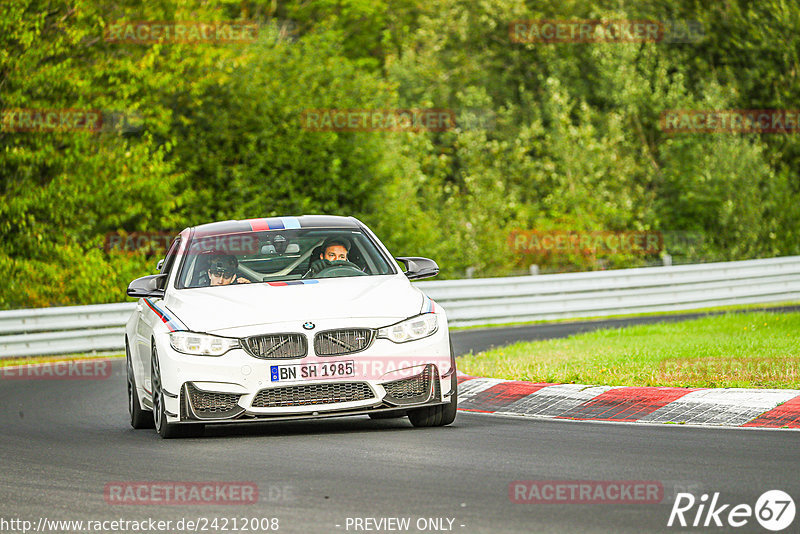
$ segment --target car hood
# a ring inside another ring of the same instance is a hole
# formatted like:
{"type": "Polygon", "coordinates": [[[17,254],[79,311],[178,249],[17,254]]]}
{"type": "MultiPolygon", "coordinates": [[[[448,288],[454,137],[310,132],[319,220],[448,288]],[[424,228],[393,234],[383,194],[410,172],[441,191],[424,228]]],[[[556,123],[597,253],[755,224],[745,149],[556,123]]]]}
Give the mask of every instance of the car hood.
{"type": "Polygon", "coordinates": [[[295,321],[299,322],[356,318],[382,318],[399,320],[419,314],[424,297],[420,290],[412,286],[405,277],[389,276],[366,276],[360,277],[321,279],[313,283],[293,285],[271,285],[267,283],[235,284],[229,286],[186,289],[169,292],[163,303],[192,331],[210,333],[231,328],[295,321]]]}

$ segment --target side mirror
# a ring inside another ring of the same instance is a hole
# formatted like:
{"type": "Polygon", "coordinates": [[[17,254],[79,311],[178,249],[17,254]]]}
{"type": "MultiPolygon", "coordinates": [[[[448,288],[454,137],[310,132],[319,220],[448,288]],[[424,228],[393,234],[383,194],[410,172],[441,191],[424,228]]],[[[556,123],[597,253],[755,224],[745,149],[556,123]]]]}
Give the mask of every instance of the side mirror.
{"type": "Polygon", "coordinates": [[[168,275],[166,273],[146,276],[133,280],[129,285],[127,289],[127,295],[131,297],[163,297],[165,293],[165,287],[168,275]]]}
{"type": "Polygon", "coordinates": [[[436,262],[430,259],[421,257],[396,257],[395,259],[400,262],[405,266],[406,270],[404,274],[411,280],[426,278],[436,276],[439,272],[439,268],[436,262]]]}

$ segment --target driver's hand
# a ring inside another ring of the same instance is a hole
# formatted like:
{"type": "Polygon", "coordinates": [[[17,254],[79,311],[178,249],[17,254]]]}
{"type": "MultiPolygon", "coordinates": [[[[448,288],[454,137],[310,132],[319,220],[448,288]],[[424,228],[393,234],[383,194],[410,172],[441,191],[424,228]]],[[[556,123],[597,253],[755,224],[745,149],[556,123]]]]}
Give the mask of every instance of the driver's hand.
{"type": "Polygon", "coordinates": [[[331,262],[326,259],[318,259],[311,263],[309,271],[309,276],[313,276],[315,275],[324,269],[331,266],[331,262]]]}
{"type": "Polygon", "coordinates": [[[249,279],[241,277],[237,277],[237,278],[235,281],[235,283],[242,284],[247,283],[251,283],[251,281],[249,279]]]}

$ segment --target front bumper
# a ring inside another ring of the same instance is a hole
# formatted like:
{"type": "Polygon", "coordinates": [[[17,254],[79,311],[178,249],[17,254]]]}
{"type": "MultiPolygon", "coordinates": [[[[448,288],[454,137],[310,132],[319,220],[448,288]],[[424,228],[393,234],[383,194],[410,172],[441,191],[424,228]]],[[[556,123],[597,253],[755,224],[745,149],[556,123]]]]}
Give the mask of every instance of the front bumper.
{"type": "Polygon", "coordinates": [[[428,338],[401,344],[378,338],[366,351],[347,355],[319,357],[312,353],[301,359],[260,359],[252,357],[242,349],[234,349],[219,357],[193,356],[176,352],[170,347],[168,335],[156,337],[167,418],[169,422],[196,422],[217,423],[320,418],[402,410],[448,403],[455,385],[455,363],[451,356],[446,326],[428,338]],[[348,360],[354,363],[354,375],[332,379],[307,378],[272,381],[271,368],[276,365],[327,364],[348,360]]]}

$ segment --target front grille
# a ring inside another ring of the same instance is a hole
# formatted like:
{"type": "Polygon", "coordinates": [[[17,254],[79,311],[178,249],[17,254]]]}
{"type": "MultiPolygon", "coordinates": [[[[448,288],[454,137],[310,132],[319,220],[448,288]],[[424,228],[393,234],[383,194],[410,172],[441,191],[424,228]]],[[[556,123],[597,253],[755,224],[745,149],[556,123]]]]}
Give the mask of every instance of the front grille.
{"type": "Polygon", "coordinates": [[[253,336],[244,339],[243,344],[246,351],[253,357],[264,359],[289,359],[306,357],[307,351],[307,343],[306,338],[303,334],[293,333],[283,333],[281,334],[272,334],[253,336]]]}
{"type": "Polygon", "coordinates": [[[243,411],[243,409],[238,405],[238,401],[241,395],[237,394],[201,391],[189,382],[181,392],[181,398],[182,404],[187,403],[190,408],[187,412],[192,413],[199,418],[203,419],[212,418],[222,418],[231,417],[243,411]]]}
{"type": "Polygon", "coordinates": [[[317,333],[314,340],[314,347],[315,353],[319,356],[329,356],[350,354],[362,351],[368,348],[374,340],[375,335],[375,331],[371,329],[343,329],[341,330],[331,330],[317,333]]]}
{"type": "Polygon", "coordinates": [[[261,408],[301,406],[359,401],[374,398],[372,390],[365,382],[346,382],[331,384],[312,384],[271,388],[262,390],[255,396],[252,404],[253,408],[261,408]]]}
{"type": "Polygon", "coordinates": [[[422,373],[414,376],[382,384],[388,395],[397,400],[405,401],[410,400],[427,399],[429,394],[432,380],[438,373],[434,373],[432,365],[427,365],[422,373]]]}

